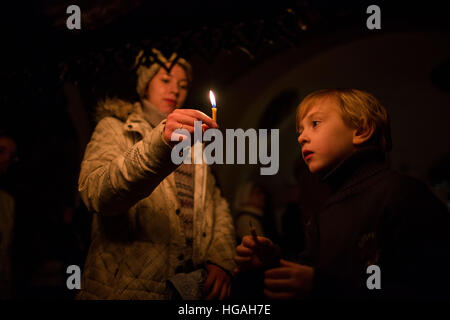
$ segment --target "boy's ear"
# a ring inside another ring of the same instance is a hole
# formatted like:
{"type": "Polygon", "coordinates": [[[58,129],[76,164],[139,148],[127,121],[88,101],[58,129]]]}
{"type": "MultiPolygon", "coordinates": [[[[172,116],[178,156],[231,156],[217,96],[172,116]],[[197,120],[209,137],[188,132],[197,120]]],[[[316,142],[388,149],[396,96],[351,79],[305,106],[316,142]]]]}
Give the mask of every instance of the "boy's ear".
{"type": "Polygon", "coordinates": [[[369,125],[364,128],[356,129],[355,128],[353,135],[353,144],[356,145],[360,145],[364,143],[369,140],[372,136],[374,132],[374,126],[369,125]]]}

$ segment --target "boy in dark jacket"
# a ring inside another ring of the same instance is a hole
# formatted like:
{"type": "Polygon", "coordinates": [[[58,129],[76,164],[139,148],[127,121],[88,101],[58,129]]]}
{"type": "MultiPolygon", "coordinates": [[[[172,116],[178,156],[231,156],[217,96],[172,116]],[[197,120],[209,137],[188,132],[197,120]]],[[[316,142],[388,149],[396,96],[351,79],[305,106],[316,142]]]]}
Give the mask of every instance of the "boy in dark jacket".
{"type": "Polygon", "coordinates": [[[446,207],[428,189],[423,183],[389,170],[385,158],[391,147],[389,118],[386,109],[369,93],[353,89],[329,89],[312,93],[303,100],[297,109],[297,127],[303,158],[311,172],[319,175],[330,191],[330,196],[311,217],[306,225],[307,249],[295,263],[281,259],[274,265],[273,258],[278,250],[271,240],[261,237],[245,236],[237,249],[236,261],[240,275],[252,270],[264,269],[264,293],[269,298],[332,297],[364,298],[369,297],[394,298],[421,297],[450,297],[450,216],[446,207]]]}

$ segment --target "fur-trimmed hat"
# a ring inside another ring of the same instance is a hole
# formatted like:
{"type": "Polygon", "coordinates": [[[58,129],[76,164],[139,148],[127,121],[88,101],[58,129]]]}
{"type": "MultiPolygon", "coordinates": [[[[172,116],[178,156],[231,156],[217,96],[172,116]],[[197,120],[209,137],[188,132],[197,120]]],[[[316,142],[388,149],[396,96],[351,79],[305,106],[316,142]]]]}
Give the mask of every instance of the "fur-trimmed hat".
{"type": "Polygon", "coordinates": [[[172,53],[169,59],[166,59],[160,51],[156,49],[152,49],[153,54],[147,57],[143,57],[145,51],[141,50],[136,57],[135,66],[140,65],[137,69],[137,84],[136,89],[138,94],[141,99],[147,99],[147,91],[148,85],[151,80],[156,74],[159,70],[162,65],[172,64],[176,60],[176,64],[180,65],[185,71],[188,79],[188,83],[190,84],[192,80],[192,68],[190,64],[183,58],[179,57],[176,53],[172,53]],[[151,63],[147,68],[146,63],[147,61],[151,63]]]}

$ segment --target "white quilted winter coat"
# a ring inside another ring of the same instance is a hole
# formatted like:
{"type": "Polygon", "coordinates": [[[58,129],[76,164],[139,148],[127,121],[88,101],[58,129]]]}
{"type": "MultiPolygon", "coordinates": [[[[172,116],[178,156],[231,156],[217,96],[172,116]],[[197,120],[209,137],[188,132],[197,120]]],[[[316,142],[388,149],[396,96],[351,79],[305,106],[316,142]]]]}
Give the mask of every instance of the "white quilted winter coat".
{"type": "MultiPolygon", "coordinates": [[[[132,104],[119,100],[108,100],[99,107],[109,115],[100,120],[86,149],[79,178],[79,192],[88,209],[94,213],[91,244],[83,272],[82,287],[78,299],[169,299],[165,281],[174,274],[176,269],[181,263],[185,240],[182,222],[178,215],[180,206],[177,195],[173,172],[178,167],[171,162],[171,148],[162,138],[165,120],[153,128],[144,118],[139,103],[132,104]]],[[[232,220],[227,202],[221,195],[207,164],[196,164],[195,172],[193,263],[198,266],[208,261],[230,271],[234,268],[235,238],[232,220]]]]}

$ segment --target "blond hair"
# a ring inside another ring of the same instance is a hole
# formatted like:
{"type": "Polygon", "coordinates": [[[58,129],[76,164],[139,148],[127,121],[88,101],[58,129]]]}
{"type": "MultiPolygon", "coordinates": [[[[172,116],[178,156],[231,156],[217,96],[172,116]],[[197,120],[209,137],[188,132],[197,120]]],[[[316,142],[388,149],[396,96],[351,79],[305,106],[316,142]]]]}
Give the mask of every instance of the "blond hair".
{"type": "Polygon", "coordinates": [[[381,151],[386,152],[391,151],[392,145],[390,130],[390,120],[386,108],[371,94],[362,90],[352,89],[325,89],[311,93],[305,97],[297,108],[296,115],[297,131],[301,120],[305,117],[309,110],[320,100],[327,98],[331,98],[335,100],[341,112],[344,123],[349,126],[363,132],[367,130],[372,132],[371,136],[366,143],[372,145],[377,146],[381,151]]]}

